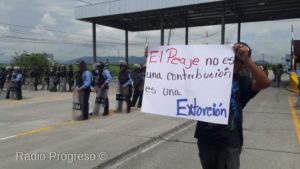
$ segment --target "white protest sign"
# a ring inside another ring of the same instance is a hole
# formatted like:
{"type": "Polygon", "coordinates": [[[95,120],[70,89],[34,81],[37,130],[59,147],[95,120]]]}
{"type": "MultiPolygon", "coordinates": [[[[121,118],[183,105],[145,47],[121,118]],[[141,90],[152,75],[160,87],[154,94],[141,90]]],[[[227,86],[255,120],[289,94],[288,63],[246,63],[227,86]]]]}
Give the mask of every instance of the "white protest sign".
{"type": "Polygon", "coordinates": [[[232,46],[226,45],[185,45],[183,46],[162,46],[148,49],[147,66],[144,89],[142,108],[142,112],[161,115],[191,119],[213,123],[222,124],[228,124],[230,98],[233,74],[234,54],[232,46]]]}

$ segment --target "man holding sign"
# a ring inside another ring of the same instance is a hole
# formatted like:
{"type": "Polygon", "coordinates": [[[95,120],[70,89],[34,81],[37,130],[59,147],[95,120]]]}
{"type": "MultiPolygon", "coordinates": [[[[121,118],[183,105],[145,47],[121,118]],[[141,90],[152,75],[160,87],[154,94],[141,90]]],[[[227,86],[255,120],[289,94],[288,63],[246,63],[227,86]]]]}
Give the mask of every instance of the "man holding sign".
{"type": "Polygon", "coordinates": [[[243,131],[242,127],[243,113],[242,111],[250,99],[251,99],[261,90],[270,86],[271,82],[266,75],[250,58],[251,54],[251,50],[247,44],[243,43],[238,43],[233,46],[235,55],[233,76],[230,103],[228,125],[215,124],[198,121],[195,133],[195,136],[198,140],[199,155],[203,169],[239,169],[240,164],[239,159],[243,143],[243,131]],[[246,68],[250,71],[252,77],[239,74],[246,68]]]}
{"type": "Polygon", "coordinates": [[[250,59],[251,50],[246,43],[238,43],[233,46],[227,45],[195,45],[173,46],[162,46],[148,49],[147,66],[142,107],[142,112],[196,120],[198,121],[195,136],[198,140],[198,145],[200,158],[203,169],[239,169],[239,158],[243,144],[242,123],[242,110],[250,99],[254,97],[260,90],[266,88],[270,85],[270,81],[264,72],[250,59]]]}

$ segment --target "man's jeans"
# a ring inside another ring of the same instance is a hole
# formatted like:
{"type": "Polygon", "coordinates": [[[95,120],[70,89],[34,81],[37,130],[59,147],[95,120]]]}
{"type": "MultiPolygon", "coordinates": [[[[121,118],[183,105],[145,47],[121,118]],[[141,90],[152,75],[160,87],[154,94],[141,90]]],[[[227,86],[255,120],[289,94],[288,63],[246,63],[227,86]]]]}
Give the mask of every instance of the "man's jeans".
{"type": "Polygon", "coordinates": [[[241,146],[240,148],[222,147],[223,148],[213,146],[208,144],[202,143],[198,142],[199,155],[202,166],[203,169],[239,169],[240,165],[240,155],[242,150],[241,146]]]}

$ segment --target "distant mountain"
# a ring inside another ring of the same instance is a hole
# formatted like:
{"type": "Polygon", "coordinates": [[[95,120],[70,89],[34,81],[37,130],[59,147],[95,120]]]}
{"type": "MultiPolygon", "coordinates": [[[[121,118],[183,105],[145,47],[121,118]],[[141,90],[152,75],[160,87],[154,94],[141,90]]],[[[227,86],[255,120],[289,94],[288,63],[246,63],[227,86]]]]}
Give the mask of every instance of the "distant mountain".
{"type": "MultiPolygon", "coordinates": [[[[101,61],[106,62],[108,58],[108,62],[111,64],[119,64],[119,61],[124,60],[125,60],[125,57],[109,56],[105,56],[107,57],[97,57],[96,59],[97,61],[101,61]]],[[[86,56],[78,58],[63,62],[60,64],[75,64],[79,59],[83,60],[88,64],[92,64],[93,62],[93,57],[91,56],[86,56]]],[[[129,56],[128,59],[129,64],[144,64],[146,62],[146,58],[145,57],[129,56]]]]}

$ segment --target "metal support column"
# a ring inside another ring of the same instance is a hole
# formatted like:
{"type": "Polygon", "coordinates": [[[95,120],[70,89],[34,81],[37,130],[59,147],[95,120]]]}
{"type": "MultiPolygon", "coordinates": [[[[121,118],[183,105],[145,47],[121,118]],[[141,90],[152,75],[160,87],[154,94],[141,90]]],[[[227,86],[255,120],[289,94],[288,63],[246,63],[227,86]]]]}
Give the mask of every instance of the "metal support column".
{"type": "Polygon", "coordinates": [[[161,16],[161,46],[165,45],[164,44],[164,18],[165,17],[161,16]]]}
{"type": "Polygon", "coordinates": [[[222,8],[222,12],[221,27],[221,44],[224,44],[225,42],[225,2],[223,2],[222,8]]]}
{"type": "Polygon", "coordinates": [[[96,24],[97,23],[93,22],[92,30],[93,34],[92,37],[93,35],[93,62],[96,63],[96,54],[97,56],[96,51],[96,24]]]}
{"type": "Polygon", "coordinates": [[[128,61],[128,30],[125,30],[125,60],[127,64],[129,64],[128,61]]]}
{"type": "Polygon", "coordinates": [[[189,39],[189,29],[188,18],[186,21],[185,34],[185,45],[188,45],[189,39]]]}
{"type": "Polygon", "coordinates": [[[240,42],[240,38],[241,30],[241,21],[239,21],[238,24],[238,30],[237,41],[240,42]]]}

